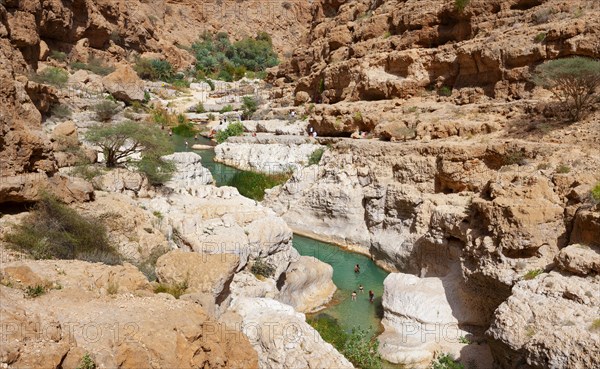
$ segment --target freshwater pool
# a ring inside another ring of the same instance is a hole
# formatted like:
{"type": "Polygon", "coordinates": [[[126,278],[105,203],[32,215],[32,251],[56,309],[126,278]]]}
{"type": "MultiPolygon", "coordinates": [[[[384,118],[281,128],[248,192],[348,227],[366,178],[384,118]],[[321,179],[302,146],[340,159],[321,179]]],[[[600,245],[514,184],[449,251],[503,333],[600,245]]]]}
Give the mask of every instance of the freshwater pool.
{"type": "MultiPolygon", "coordinates": [[[[294,234],[293,245],[301,255],[314,257],[333,266],[333,281],[338,288],[332,300],[325,309],[315,314],[327,314],[338,320],[340,326],[348,332],[357,327],[368,330],[372,335],[378,334],[382,331],[381,320],[383,316],[382,300],[383,282],[389,273],[378,267],[370,258],[361,254],[352,253],[334,245],[315,240],[294,234]],[[369,303],[368,290],[374,291],[375,298],[373,303],[369,303]],[[354,290],[357,294],[357,300],[352,302],[351,295],[354,290]],[[354,273],[355,264],[360,264],[360,273],[354,273]],[[358,287],[362,284],[364,292],[360,292],[358,287]]],[[[195,143],[207,145],[215,145],[212,141],[201,136],[197,140],[176,136],[172,136],[177,152],[189,151],[198,153],[202,158],[202,165],[210,170],[218,186],[226,185],[233,176],[241,170],[214,162],[215,155],[214,150],[192,150],[186,147],[185,140],[191,145],[195,143]]],[[[384,362],[384,368],[395,368],[390,364],[384,362]]]]}

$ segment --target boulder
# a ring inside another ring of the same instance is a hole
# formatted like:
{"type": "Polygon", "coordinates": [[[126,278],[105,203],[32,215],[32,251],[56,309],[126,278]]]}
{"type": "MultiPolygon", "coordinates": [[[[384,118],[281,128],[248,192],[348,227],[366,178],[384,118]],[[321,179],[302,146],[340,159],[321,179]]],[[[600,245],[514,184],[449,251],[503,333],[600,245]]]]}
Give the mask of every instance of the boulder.
{"type": "Polygon", "coordinates": [[[136,72],[128,65],[119,65],[115,71],[102,79],[102,82],[106,90],[117,99],[130,103],[134,101],[142,102],[145,97],[144,83],[138,76],[136,72]]]}
{"type": "Polygon", "coordinates": [[[324,263],[313,257],[307,256],[301,256],[298,261],[292,262],[284,273],[284,283],[278,300],[286,304],[293,306],[296,311],[307,313],[315,312],[323,308],[331,299],[337,288],[332,280],[333,272],[331,265],[324,263]]]}
{"type": "Polygon", "coordinates": [[[137,172],[133,172],[122,168],[118,168],[96,177],[92,181],[95,188],[102,191],[117,193],[122,193],[132,197],[145,195],[149,189],[148,181],[145,176],[137,172]]]}
{"type": "Polygon", "coordinates": [[[353,368],[352,364],[344,357],[330,344],[324,341],[314,329],[306,323],[304,314],[298,313],[290,306],[271,299],[261,298],[237,298],[232,301],[230,311],[238,314],[241,318],[241,330],[245,333],[259,357],[259,366],[264,369],[319,368],[353,368]]]}
{"type": "Polygon", "coordinates": [[[193,252],[187,252],[179,250],[174,250],[162,256],[157,260],[156,267],[156,273],[160,282],[172,285],[177,285],[186,284],[186,293],[203,293],[211,295],[218,304],[225,300],[229,292],[229,285],[238,266],[239,262],[239,257],[231,254],[201,254],[193,252]]]}
{"type": "Polygon", "coordinates": [[[592,274],[600,274],[600,247],[576,244],[574,245],[570,245],[562,249],[556,257],[555,260],[558,267],[564,271],[582,276],[586,276],[592,274]]]}
{"type": "Polygon", "coordinates": [[[167,187],[174,189],[176,192],[189,193],[193,195],[198,191],[198,187],[208,185],[214,182],[211,172],[206,168],[203,167],[201,161],[202,159],[200,155],[190,152],[182,152],[164,156],[161,159],[173,162],[176,166],[176,170],[169,181],[164,184],[167,187]]]}
{"type": "Polygon", "coordinates": [[[554,271],[547,274],[542,274],[530,280],[521,281],[513,287],[511,296],[499,306],[494,315],[494,319],[486,333],[490,340],[490,345],[499,367],[514,367],[525,363],[532,368],[591,368],[600,366],[600,336],[598,332],[598,306],[600,306],[600,281],[596,278],[563,275],[554,271]]]}
{"type": "Polygon", "coordinates": [[[89,47],[90,45],[88,37],[79,39],[71,50],[69,58],[72,62],[77,62],[86,63],[89,61],[90,55],[89,47]]]}
{"type": "Polygon", "coordinates": [[[48,57],[50,53],[50,50],[46,42],[42,40],[41,40],[39,44],[40,51],[39,52],[39,56],[38,60],[41,61],[45,61],[48,57]]]}

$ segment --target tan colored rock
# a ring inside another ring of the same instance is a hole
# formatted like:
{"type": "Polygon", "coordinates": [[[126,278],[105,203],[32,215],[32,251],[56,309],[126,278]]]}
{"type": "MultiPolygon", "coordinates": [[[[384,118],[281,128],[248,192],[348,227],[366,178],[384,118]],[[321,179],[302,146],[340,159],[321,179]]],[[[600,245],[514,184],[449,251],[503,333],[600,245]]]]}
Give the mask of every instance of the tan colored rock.
{"type": "Polygon", "coordinates": [[[526,363],[532,367],[549,367],[590,368],[600,365],[600,338],[592,323],[597,320],[597,308],[600,304],[600,297],[597,292],[600,286],[597,278],[582,278],[574,276],[565,276],[555,272],[538,276],[532,280],[520,282],[514,286],[511,297],[500,306],[495,313],[493,321],[486,334],[491,338],[490,345],[500,366],[509,367],[518,363],[526,363]]]}
{"type": "Polygon", "coordinates": [[[76,43],[72,49],[70,54],[69,59],[74,62],[78,61],[79,62],[86,63],[89,61],[90,55],[89,49],[90,45],[89,39],[83,38],[76,43]]]}
{"type": "Polygon", "coordinates": [[[96,177],[92,181],[95,188],[102,191],[114,193],[122,193],[133,197],[146,195],[149,189],[149,186],[147,178],[138,172],[133,172],[122,168],[118,168],[96,177]]]}
{"type": "Polygon", "coordinates": [[[186,293],[206,293],[212,295],[217,304],[224,300],[229,292],[228,287],[239,264],[239,257],[231,254],[203,254],[174,250],[162,256],[157,260],[156,267],[156,272],[160,282],[172,285],[186,284],[186,293]]]}
{"type": "Polygon", "coordinates": [[[328,264],[322,262],[315,258],[306,256],[301,256],[298,261],[291,263],[285,273],[285,280],[278,300],[289,305],[293,306],[296,311],[306,313],[310,313],[322,309],[331,299],[337,288],[332,280],[333,272],[333,268],[328,264]]]}
{"type": "Polygon", "coordinates": [[[0,365],[13,367],[60,368],[75,368],[79,366],[84,355],[88,355],[98,367],[118,367],[125,368],[156,367],[258,368],[257,357],[246,337],[232,326],[227,331],[230,335],[224,335],[225,327],[220,323],[209,319],[202,309],[194,303],[155,296],[137,297],[126,294],[120,294],[110,297],[98,297],[93,286],[89,291],[67,288],[52,290],[34,299],[24,299],[21,291],[0,286],[0,325],[12,328],[5,331],[4,341],[0,351],[0,365]]]}
{"type": "Polygon", "coordinates": [[[582,276],[586,276],[592,274],[600,273],[600,247],[575,244],[576,245],[570,245],[562,249],[556,257],[557,266],[562,270],[582,276]]]}
{"type": "Polygon", "coordinates": [[[39,46],[40,48],[38,61],[45,61],[48,57],[50,53],[50,50],[46,42],[42,40],[40,40],[39,46]]]}
{"type": "MultiPolygon", "coordinates": [[[[83,214],[103,219],[111,240],[118,248],[119,253],[128,260],[139,265],[152,257],[155,257],[170,250],[171,246],[167,238],[160,230],[162,220],[151,212],[141,208],[139,204],[124,194],[96,191],[95,196],[95,201],[87,203],[75,205],[76,209],[83,214]]],[[[149,272],[153,272],[153,268],[149,272]]]]}
{"type": "Polygon", "coordinates": [[[129,65],[119,65],[115,71],[102,79],[102,82],[107,91],[113,95],[116,99],[128,102],[136,101],[140,102],[144,100],[144,84],[135,71],[129,65]]]}

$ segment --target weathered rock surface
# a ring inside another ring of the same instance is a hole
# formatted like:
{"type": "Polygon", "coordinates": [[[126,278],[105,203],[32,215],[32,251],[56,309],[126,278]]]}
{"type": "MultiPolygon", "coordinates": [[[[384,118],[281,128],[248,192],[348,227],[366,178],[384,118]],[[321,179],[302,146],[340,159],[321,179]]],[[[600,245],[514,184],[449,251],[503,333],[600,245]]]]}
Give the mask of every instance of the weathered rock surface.
{"type": "Polygon", "coordinates": [[[172,161],[176,166],[176,170],[172,177],[165,185],[165,186],[173,189],[178,192],[184,193],[195,194],[198,186],[203,186],[214,182],[212,175],[208,169],[203,167],[201,163],[201,156],[194,153],[186,152],[188,153],[176,153],[162,157],[163,160],[172,161]]]}
{"type": "MultiPolygon", "coordinates": [[[[513,141],[505,142],[491,140],[466,144],[456,141],[391,144],[369,140],[323,139],[331,143],[319,165],[297,173],[284,185],[267,192],[264,203],[279,213],[295,231],[335,243],[371,256],[381,265],[393,271],[438,278],[431,298],[444,299],[445,304],[433,304],[425,299],[406,300],[413,310],[409,312],[390,304],[385,310],[386,332],[381,336],[383,354],[390,359],[425,366],[438,348],[435,342],[429,346],[419,340],[418,345],[407,345],[399,333],[405,322],[428,322],[426,314],[432,305],[447,306],[446,317],[464,331],[474,335],[482,343],[487,339],[481,336],[498,314],[493,311],[510,297],[513,286],[532,271],[559,268],[574,274],[595,276],[595,248],[565,247],[574,240],[581,240],[583,244],[594,245],[594,226],[597,212],[584,203],[588,195],[573,196],[573,189],[592,185],[600,179],[590,174],[598,159],[596,154],[589,152],[594,159],[582,161],[567,175],[556,173],[554,168],[568,155],[587,155],[574,152],[571,146],[513,141]],[[454,307],[452,298],[467,302],[466,306],[454,307]],[[551,168],[542,171],[538,163],[551,168]]],[[[471,345],[455,354],[463,363],[486,354],[485,344],[471,345]]],[[[385,286],[387,296],[403,296],[402,289],[396,283],[385,286]]],[[[493,349],[494,359],[501,362],[502,349],[493,349]]],[[[411,276],[418,286],[433,283],[411,276]]],[[[519,345],[503,346],[509,352],[519,345]]],[[[499,340],[494,336],[490,341],[490,347],[499,340]]],[[[548,340],[549,347],[557,346],[548,340]]]]}
{"type": "Polygon", "coordinates": [[[495,339],[490,345],[501,367],[512,367],[525,364],[532,368],[587,368],[599,366],[600,356],[600,335],[598,331],[598,306],[600,306],[600,282],[597,276],[584,278],[573,276],[565,276],[555,272],[538,276],[532,280],[519,282],[513,288],[512,295],[498,309],[487,334],[495,339]]]}
{"type": "Polygon", "coordinates": [[[266,173],[275,173],[286,172],[292,170],[297,170],[307,165],[311,154],[322,146],[315,141],[305,137],[283,136],[264,136],[259,137],[231,137],[225,142],[215,147],[215,161],[244,170],[261,172],[266,173]]]}
{"type": "Polygon", "coordinates": [[[305,315],[295,312],[292,307],[270,299],[258,298],[237,298],[232,303],[231,311],[241,316],[241,329],[248,337],[252,345],[258,353],[260,367],[277,369],[296,368],[353,368],[352,364],[340,354],[328,343],[324,342],[317,332],[305,322],[305,315]]]}
{"type": "Polygon", "coordinates": [[[563,248],[556,257],[557,266],[564,271],[582,276],[600,274],[600,247],[575,244],[563,248]]]}
{"type": "Polygon", "coordinates": [[[108,92],[117,99],[123,101],[130,103],[134,101],[142,102],[144,99],[144,83],[133,69],[133,68],[127,65],[119,65],[116,70],[102,79],[102,83],[108,92]]]}
{"type": "Polygon", "coordinates": [[[307,313],[316,311],[324,307],[324,305],[330,301],[337,288],[332,280],[333,272],[333,268],[328,264],[324,263],[313,257],[305,256],[301,256],[298,261],[291,263],[285,273],[283,285],[278,300],[293,307],[296,311],[307,313]]]}
{"type": "Polygon", "coordinates": [[[183,284],[187,287],[185,292],[188,293],[210,294],[215,302],[220,303],[228,297],[229,293],[229,287],[239,263],[239,256],[230,254],[203,254],[174,250],[162,256],[157,260],[156,269],[158,280],[162,283],[173,285],[179,285],[183,284]]]}
{"type": "Polygon", "coordinates": [[[465,290],[458,270],[442,278],[420,278],[413,275],[398,273],[392,273],[385,279],[383,300],[384,316],[382,323],[386,331],[379,337],[380,345],[379,350],[383,358],[389,361],[416,368],[429,368],[435,352],[448,352],[466,362],[476,356],[476,362],[483,367],[491,367],[493,362],[489,348],[467,345],[459,341],[468,334],[459,327],[464,326],[482,326],[486,318],[477,307],[477,300],[465,290]]]}
{"type": "MultiPolygon", "coordinates": [[[[73,281],[73,285],[60,290],[51,290],[37,298],[25,298],[20,290],[0,286],[0,297],[3,303],[0,307],[0,320],[3,327],[12,327],[5,334],[0,356],[0,364],[12,367],[61,368],[79,368],[85,354],[99,367],[130,368],[148,367],[257,368],[257,357],[245,336],[239,332],[227,337],[219,333],[223,330],[221,323],[209,320],[201,308],[193,303],[155,297],[135,297],[121,294],[111,297],[99,297],[95,292],[99,290],[95,285],[89,286],[89,290],[73,281]]],[[[63,273],[70,273],[64,267],[63,273]]]]}

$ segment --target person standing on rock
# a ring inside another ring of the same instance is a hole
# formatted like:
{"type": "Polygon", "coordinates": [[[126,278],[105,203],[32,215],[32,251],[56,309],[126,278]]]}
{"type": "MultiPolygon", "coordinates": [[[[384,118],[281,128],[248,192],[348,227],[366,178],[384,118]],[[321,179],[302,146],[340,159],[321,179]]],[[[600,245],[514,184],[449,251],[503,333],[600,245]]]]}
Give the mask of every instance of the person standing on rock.
{"type": "Polygon", "coordinates": [[[369,302],[372,303],[373,303],[374,299],[374,292],[371,290],[369,290],[369,302]]]}
{"type": "Polygon", "coordinates": [[[356,291],[353,291],[351,297],[352,301],[356,301],[357,294],[356,291]]]}
{"type": "Polygon", "coordinates": [[[354,267],[354,272],[356,273],[360,273],[360,268],[359,264],[355,264],[357,265],[354,267]]]}

